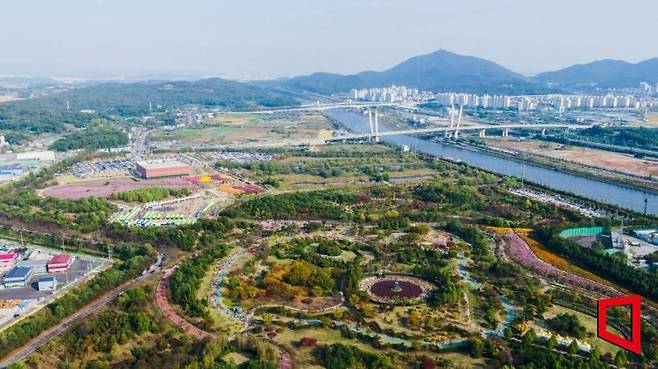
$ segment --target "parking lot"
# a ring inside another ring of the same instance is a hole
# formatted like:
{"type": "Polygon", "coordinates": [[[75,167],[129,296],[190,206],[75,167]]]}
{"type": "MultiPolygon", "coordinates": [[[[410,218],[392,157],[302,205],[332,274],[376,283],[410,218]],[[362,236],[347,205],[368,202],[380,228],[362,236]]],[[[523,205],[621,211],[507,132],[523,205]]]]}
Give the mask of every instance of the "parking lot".
{"type": "Polygon", "coordinates": [[[0,269],[0,310],[0,331],[14,323],[21,318],[34,312],[46,305],[66,290],[81,283],[88,278],[109,266],[109,261],[100,258],[76,254],[70,254],[72,262],[66,271],[54,272],[49,269],[48,263],[56,255],[62,254],[61,251],[30,245],[22,246],[13,242],[0,240],[0,253],[16,255],[15,260],[5,261],[0,269]],[[31,269],[31,273],[23,287],[18,286],[14,288],[5,286],[5,278],[10,271],[18,267],[31,269]],[[39,290],[38,282],[41,277],[46,275],[53,276],[56,281],[56,290],[39,290]]]}
{"type": "Polygon", "coordinates": [[[270,154],[259,152],[233,151],[217,151],[213,152],[204,153],[205,156],[216,160],[227,160],[236,162],[241,163],[253,162],[268,161],[274,157],[270,154]]]}
{"type": "Polygon", "coordinates": [[[135,165],[133,161],[125,159],[119,159],[121,160],[116,160],[93,162],[76,163],[73,167],[73,172],[75,176],[79,178],[98,177],[112,177],[129,175],[135,170],[135,165]]]}
{"type": "MultiPolygon", "coordinates": [[[[82,278],[92,270],[101,266],[102,262],[98,261],[76,258],[68,272],[62,273],[52,274],[57,279],[58,289],[63,288],[69,283],[72,283],[82,278]]],[[[49,291],[38,291],[37,281],[40,275],[34,275],[26,288],[0,288],[0,300],[12,300],[16,299],[20,300],[33,299],[37,299],[53,294],[49,291]]]]}

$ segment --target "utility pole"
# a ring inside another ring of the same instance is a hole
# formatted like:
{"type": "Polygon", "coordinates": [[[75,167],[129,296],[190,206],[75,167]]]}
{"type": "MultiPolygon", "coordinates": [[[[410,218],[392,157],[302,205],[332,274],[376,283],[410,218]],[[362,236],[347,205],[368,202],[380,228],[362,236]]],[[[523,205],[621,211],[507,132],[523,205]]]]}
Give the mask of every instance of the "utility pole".
{"type": "Polygon", "coordinates": [[[648,201],[648,198],[645,194],[644,205],[644,214],[646,217],[647,213],[648,201]]]}
{"type": "MultiPolygon", "coordinates": [[[[61,239],[62,243],[61,246],[64,254],[66,254],[66,249],[64,241],[64,235],[61,235],[61,239]]],[[[66,277],[66,284],[68,287],[69,281],[69,270],[67,270],[65,271],[66,277]]]]}

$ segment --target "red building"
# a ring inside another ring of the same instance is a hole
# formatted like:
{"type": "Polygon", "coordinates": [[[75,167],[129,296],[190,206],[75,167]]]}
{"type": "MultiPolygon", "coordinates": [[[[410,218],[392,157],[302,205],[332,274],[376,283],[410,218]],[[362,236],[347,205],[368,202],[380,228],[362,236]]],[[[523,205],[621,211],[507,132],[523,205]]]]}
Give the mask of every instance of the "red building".
{"type": "Polygon", "coordinates": [[[53,256],[50,260],[47,265],[48,272],[51,273],[65,272],[70,268],[73,262],[73,258],[67,254],[60,254],[53,256]]]}
{"type": "Polygon", "coordinates": [[[10,265],[16,260],[17,256],[15,253],[0,253],[0,267],[10,265]]]}
{"type": "Polygon", "coordinates": [[[302,337],[300,340],[300,344],[303,346],[307,347],[311,347],[317,345],[318,340],[314,338],[306,337],[302,337]]]}
{"type": "Polygon", "coordinates": [[[173,160],[159,160],[155,161],[140,161],[136,162],[136,170],[143,178],[153,178],[171,176],[185,176],[191,174],[191,166],[182,162],[173,160]]]}

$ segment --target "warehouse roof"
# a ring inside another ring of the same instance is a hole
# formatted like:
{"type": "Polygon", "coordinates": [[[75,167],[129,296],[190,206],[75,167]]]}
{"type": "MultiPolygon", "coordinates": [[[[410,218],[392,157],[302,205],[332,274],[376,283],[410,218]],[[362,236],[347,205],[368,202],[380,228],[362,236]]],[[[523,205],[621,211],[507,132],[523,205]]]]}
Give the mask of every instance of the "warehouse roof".
{"type": "Polygon", "coordinates": [[[28,267],[16,267],[12,269],[5,275],[4,279],[8,279],[25,278],[31,273],[32,269],[28,267]]]}
{"type": "Polygon", "coordinates": [[[39,277],[38,281],[41,282],[53,282],[55,281],[55,277],[51,275],[47,275],[39,277]]]}
{"type": "Polygon", "coordinates": [[[53,256],[48,263],[49,264],[67,264],[71,261],[71,256],[67,254],[60,254],[53,256]]]}
{"type": "Polygon", "coordinates": [[[0,253],[0,261],[5,261],[3,262],[15,260],[17,256],[15,253],[0,253]]]}
{"type": "Polygon", "coordinates": [[[136,164],[146,169],[156,169],[174,167],[188,167],[189,165],[180,161],[176,160],[155,160],[151,161],[137,161],[136,164]]]}

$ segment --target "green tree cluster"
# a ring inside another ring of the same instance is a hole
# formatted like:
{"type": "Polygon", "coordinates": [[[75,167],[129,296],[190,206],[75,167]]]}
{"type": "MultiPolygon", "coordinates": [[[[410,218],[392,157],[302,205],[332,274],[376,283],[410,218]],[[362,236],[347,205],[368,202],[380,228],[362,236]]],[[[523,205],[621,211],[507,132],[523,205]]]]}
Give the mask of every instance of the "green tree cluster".
{"type": "Polygon", "coordinates": [[[189,189],[185,188],[178,189],[174,189],[163,187],[156,187],[152,188],[146,188],[114,193],[110,196],[110,199],[131,202],[140,202],[144,203],[158,201],[171,197],[184,197],[189,195],[190,193],[189,189]]]}

